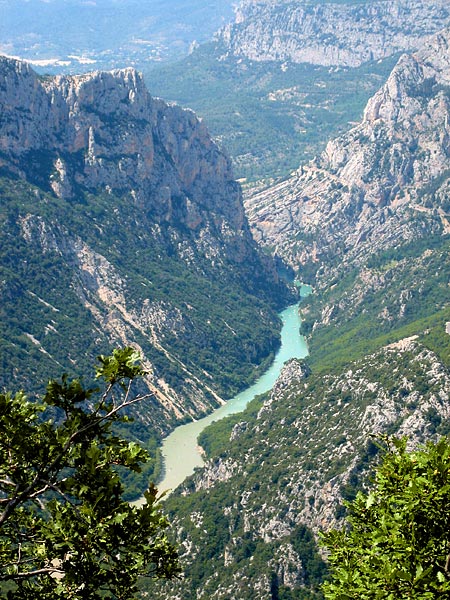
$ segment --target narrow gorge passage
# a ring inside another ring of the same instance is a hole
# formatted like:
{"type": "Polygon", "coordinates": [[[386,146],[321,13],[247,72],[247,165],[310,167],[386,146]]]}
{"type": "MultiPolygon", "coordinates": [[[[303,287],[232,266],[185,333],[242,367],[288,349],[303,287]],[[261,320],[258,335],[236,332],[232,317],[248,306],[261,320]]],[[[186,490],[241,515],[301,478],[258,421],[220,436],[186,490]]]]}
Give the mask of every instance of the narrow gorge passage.
{"type": "Polygon", "coordinates": [[[280,313],[283,324],[281,335],[281,346],[273,362],[267,371],[250,387],[240,393],[205,418],[177,427],[163,442],[162,451],[164,462],[165,477],[158,485],[159,491],[173,490],[187,477],[193,473],[195,468],[202,467],[204,463],[197,440],[201,432],[210,424],[232,414],[242,412],[254,397],[270,390],[278,377],[285,362],[292,358],[304,358],[308,353],[307,345],[304,338],[300,333],[300,320],[298,308],[298,303],[290,306],[280,313]]]}

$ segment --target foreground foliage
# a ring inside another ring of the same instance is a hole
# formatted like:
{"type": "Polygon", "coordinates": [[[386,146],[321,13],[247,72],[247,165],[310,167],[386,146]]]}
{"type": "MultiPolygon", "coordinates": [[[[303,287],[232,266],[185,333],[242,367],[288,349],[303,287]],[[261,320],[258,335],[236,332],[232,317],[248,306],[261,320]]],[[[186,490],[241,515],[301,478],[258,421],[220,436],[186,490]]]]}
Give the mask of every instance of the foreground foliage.
{"type": "Polygon", "coordinates": [[[445,437],[436,444],[429,442],[423,449],[409,453],[406,449],[406,439],[388,441],[389,447],[382,464],[377,469],[374,488],[368,495],[359,492],[353,502],[349,503],[350,515],[348,519],[350,530],[332,531],[324,536],[324,543],[331,553],[329,558],[332,569],[331,581],[324,585],[325,597],[329,600],[359,600],[430,599],[450,597],[450,514],[448,510],[450,502],[450,444],[445,437]]]}
{"type": "Polygon", "coordinates": [[[79,380],[69,381],[65,375],[60,382],[54,380],[49,382],[46,395],[41,402],[29,402],[22,392],[0,394],[0,582],[8,582],[7,599],[90,599],[104,598],[124,600],[135,597],[137,579],[141,575],[159,578],[173,578],[179,571],[176,549],[166,539],[167,520],[158,507],[157,489],[152,486],[145,494],[145,502],[142,507],[132,507],[122,499],[123,487],[116,469],[118,465],[128,470],[139,471],[141,463],[147,459],[147,453],[135,443],[122,440],[111,433],[111,424],[118,420],[127,421],[118,413],[146,396],[131,394],[132,382],[142,374],[137,353],[130,348],[114,351],[113,356],[102,356],[95,376],[103,381],[102,389],[85,389],[79,380]]]}

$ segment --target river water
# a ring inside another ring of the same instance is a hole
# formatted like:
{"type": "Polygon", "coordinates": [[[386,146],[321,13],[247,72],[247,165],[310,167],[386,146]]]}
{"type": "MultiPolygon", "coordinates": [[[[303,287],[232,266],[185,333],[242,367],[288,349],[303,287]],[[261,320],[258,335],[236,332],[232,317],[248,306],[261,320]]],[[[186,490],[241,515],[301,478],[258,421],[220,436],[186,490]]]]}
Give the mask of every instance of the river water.
{"type": "Polygon", "coordinates": [[[257,395],[267,392],[272,388],[279,375],[284,363],[291,358],[304,358],[309,352],[304,338],[300,334],[300,318],[298,312],[298,304],[287,307],[280,315],[283,323],[281,334],[281,345],[273,363],[268,369],[253,385],[237,395],[205,418],[177,427],[162,443],[162,453],[164,461],[165,475],[163,480],[157,484],[160,492],[175,489],[185,478],[193,473],[195,468],[203,466],[204,462],[199,449],[197,439],[200,433],[210,424],[232,414],[242,412],[250,401],[257,395]]]}

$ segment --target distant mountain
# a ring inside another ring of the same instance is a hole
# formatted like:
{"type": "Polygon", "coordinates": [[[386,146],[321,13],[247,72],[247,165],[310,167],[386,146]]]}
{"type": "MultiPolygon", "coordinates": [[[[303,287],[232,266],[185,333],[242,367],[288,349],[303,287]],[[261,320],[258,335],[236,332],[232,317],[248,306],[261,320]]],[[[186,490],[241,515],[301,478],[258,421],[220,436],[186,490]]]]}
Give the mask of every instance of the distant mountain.
{"type": "Polygon", "coordinates": [[[149,374],[145,383],[157,393],[152,405],[140,410],[139,420],[152,426],[145,435],[166,432],[173,424],[208,411],[241,388],[278,346],[280,325],[275,310],[291,298],[269,258],[260,255],[250,233],[244,213],[239,185],[234,181],[229,159],[218,149],[194,114],[150,97],[139,74],[134,69],[40,79],[25,63],[3,58],[0,62],[0,251],[1,338],[0,385],[9,389],[41,390],[48,378],[66,372],[87,376],[96,355],[117,345],[132,344],[140,349],[149,374]]]}
{"type": "Polygon", "coordinates": [[[329,66],[358,66],[365,62],[385,58],[398,52],[418,48],[427,36],[436,32],[450,21],[450,2],[446,0],[431,1],[427,0],[397,0],[389,2],[378,0],[368,2],[364,0],[305,0],[299,3],[288,0],[243,0],[236,11],[235,22],[226,25],[217,37],[225,45],[227,53],[256,61],[284,61],[298,63],[308,63],[329,66]]]}
{"type": "Polygon", "coordinates": [[[83,70],[121,68],[135,65],[141,67],[148,62],[166,60],[186,55],[192,46],[210,40],[216,30],[230,20],[233,14],[231,0],[189,0],[152,0],[146,3],[135,0],[97,0],[90,2],[79,0],[2,0],[0,11],[0,52],[25,59],[50,72],[79,72],[83,70]]]}
{"type": "Polygon", "coordinates": [[[402,52],[413,50],[422,45],[425,39],[450,23],[450,1],[415,0],[339,1],[306,0],[293,2],[286,0],[258,1],[238,3],[235,21],[222,28],[213,42],[201,46],[180,62],[169,65],[145,65],[144,70],[148,84],[153,93],[191,107],[206,120],[213,136],[226,148],[232,158],[237,176],[242,179],[245,192],[251,194],[289,175],[294,169],[321,153],[327,141],[348,130],[360,120],[367,101],[382,85],[402,52]]]}

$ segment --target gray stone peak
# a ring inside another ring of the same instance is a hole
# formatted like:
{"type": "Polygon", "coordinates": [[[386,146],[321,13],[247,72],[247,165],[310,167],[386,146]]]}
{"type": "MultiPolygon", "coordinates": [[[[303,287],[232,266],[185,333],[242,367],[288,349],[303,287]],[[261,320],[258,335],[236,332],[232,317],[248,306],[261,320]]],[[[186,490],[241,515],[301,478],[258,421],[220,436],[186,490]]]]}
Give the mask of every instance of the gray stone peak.
{"type": "Polygon", "coordinates": [[[447,198],[450,163],[450,43],[450,30],[446,29],[429,39],[422,48],[413,54],[402,55],[385,84],[367,103],[362,122],[343,135],[329,142],[321,156],[301,168],[288,179],[248,200],[248,214],[256,237],[289,260],[295,268],[302,263],[328,263],[338,256],[345,257],[345,261],[362,260],[370,253],[428,233],[450,233],[447,198]]]}
{"type": "Polygon", "coordinates": [[[1,165],[54,191],[58,195],[71,199],[79,188],[91,191],[108,189],[118,194],[128,194],[138,203],[154,213],[156,220],[169,221],[175,218],[184,221],[191,227],[200,226],[200,215],[205,209],[221,215],[233,230],[246,227],[240,189],[234,180],[230,161],[211,139],[205,126],[192,112],[151,97],[139,72],[132,68],[106,72],[99,71],[75,76],[40,77],[25,63],[6,58],[0,60],[0,107],[3,118],[0,128],[1,165]],[[36,172],[26,157],[29,152],[47,153],[46,171],[38,164],[36,172]]]}

